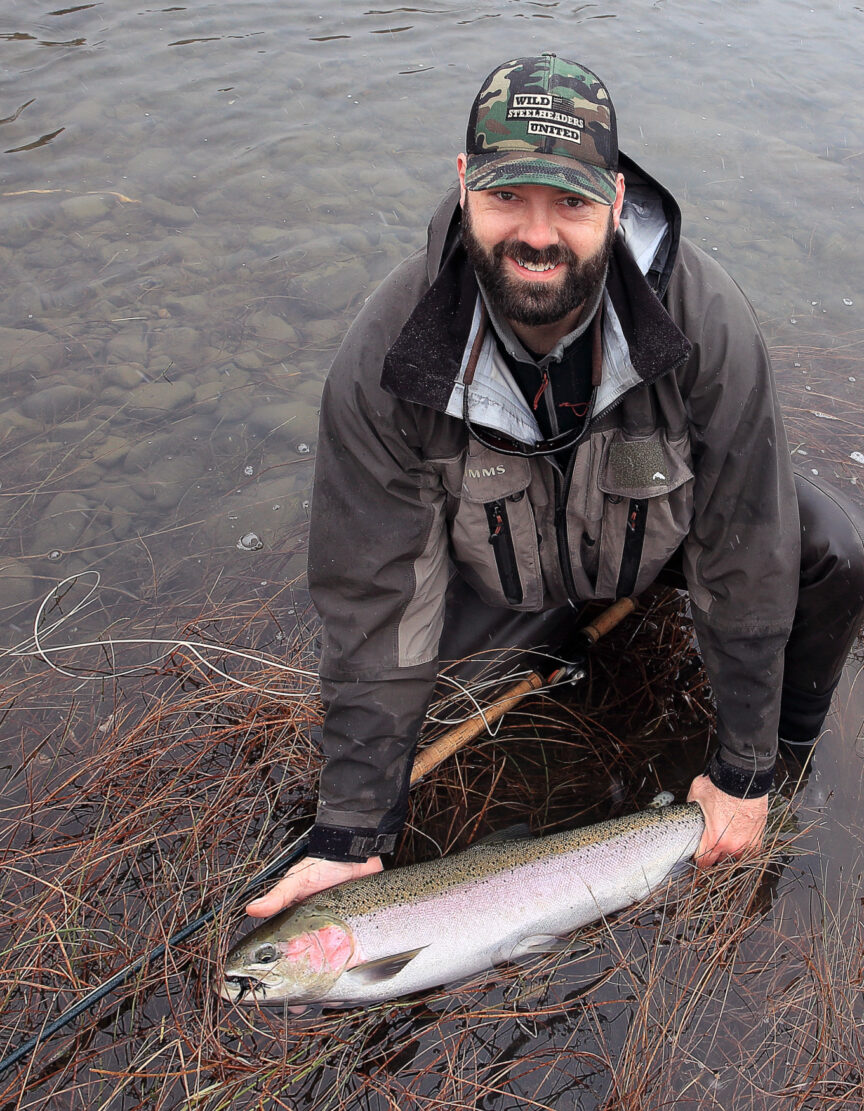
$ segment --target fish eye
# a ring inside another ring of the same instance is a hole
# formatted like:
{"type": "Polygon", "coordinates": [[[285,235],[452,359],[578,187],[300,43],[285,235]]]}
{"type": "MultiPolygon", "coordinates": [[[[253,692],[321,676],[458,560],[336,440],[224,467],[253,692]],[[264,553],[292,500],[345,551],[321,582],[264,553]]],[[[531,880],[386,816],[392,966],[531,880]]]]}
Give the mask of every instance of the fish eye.
{"type": "Polygon", "coordinates": [[[276,948],[273,944],[268,943],[260,946],[256,949],[253,955],[256,963],[271,963],[278,958],[278,952],[276,948]]]}

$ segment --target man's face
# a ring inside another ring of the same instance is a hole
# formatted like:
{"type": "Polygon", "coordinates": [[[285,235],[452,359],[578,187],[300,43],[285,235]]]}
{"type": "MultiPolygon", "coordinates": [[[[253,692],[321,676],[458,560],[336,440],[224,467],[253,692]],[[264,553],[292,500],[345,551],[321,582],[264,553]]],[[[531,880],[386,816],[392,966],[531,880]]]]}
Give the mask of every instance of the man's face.
{"type": "Polygon", "coordinates": [[[589,299],[605,275],[623,197],[623,187],[619,190],[620,198],[613,206],[603,205],[552,187],[531,185],[470,192],[463,190],[462,236],[466,251],[488,296],[506,319],[529,326],[547,325],[563,319],[589,299]]]}

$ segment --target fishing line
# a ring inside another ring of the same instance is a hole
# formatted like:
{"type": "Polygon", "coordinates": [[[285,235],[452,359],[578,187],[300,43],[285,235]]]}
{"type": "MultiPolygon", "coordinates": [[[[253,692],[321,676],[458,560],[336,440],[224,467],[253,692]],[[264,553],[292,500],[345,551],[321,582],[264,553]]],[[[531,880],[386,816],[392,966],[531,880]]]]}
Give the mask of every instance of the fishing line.
{"type": "Polygon", "coordinates": [[[271,667],[287,675],[317,680],[317,672],[290,666],[269,655],[185,638],[110,638],[52,646],[45,645],[44,640],[69,620],[83,612],[94,604],[101,581],[99,570],[91,569],[62,580],[41,602],[34,621],[32,636],[0,653],[0,657],[5,656],[38,658],[56,673],[82,682],[102,682],[106,678],[120,678],[132,676],[153,669],[176,651],[184,650],[215,675],[241,688],[279,699],[292,700],[303,699],[306,695],[251,683],[229,674],[205,656],[204,652],[213,652],[271,667]],[[164,650],[143,663],[111,669],[108,673],[91,668],[92,674],[84,674],[85,668],[70,670],[49,657],[81,649],[96,648],[114,653],[118,646],[164,646],[164,650]],[[95,580],[83,598],[67,612],[43,628],[41,624],[50,605],[61,603],[65,595],[85,576],[92,576],[95,580]]]}
{"type": "Polygon", "coordinates": [[[140,971],[145,970],[169,950],[177,946],[208,924],[227,907],[235,901],[245,901],[261,883],[271,879],[295,862],[305,853],[308,841],[309,829],[299,837],[280,855],[263,869],[237,894],[227,896],[215,906],[185,926],[170,938],[127,965],[91,991],[57,1018],[0,1061],[0,1076],[13,1065],[27,1057],[44,1041],[65,1027],[140,971]]]}

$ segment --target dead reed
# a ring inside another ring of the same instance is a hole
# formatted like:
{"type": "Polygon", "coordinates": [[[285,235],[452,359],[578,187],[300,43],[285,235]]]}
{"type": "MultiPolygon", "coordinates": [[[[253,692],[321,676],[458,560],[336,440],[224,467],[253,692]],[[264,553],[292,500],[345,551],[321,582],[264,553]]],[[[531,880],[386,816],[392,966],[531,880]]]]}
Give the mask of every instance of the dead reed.
{"type": "MultiPolygon", "coordinates": [[[[815,892],[812,921],[793,907],[807,866],[787,833],[745,868],[721,867],[683,883],[658,904],[635,908],[578,939],[595,947],[588,955],[558,956],[396,1004],[296,1018],[278,1010],[229,1008],[211,990],[214,971],[244,916],[236,905],[151,966],[0,1080],[0,1111],[47,1107],[109,1111],[301,1107],[310,1111],[399,1108],[623,1108],[646,1111],[666,1106],[831,1108],[861,1106],[862,953],[860,888],[830,910],[815,892]]],[[[81,688],[29,661],[14,665],[4,688],[5,721],[20,731],[20,760],[10,771],[3,797],[2,944],[0,951],[0,1045],[8,1052],[97,984],[246,882],[313,810],[320,711],[314,679],[287,676],[265,660],[226,663],[249,687],[239,688],[178,650],[146,674],[81,688]]],[[[456,849],[495,828],[530,818],[535,832],[605,817],[644,805],[661,786],[682,792],[703,759],[710,698],[679,597],[667,591],[599,646],[581,690],[532,697],[507,716],[497,737],[477,740],[417,787],[398,863],[456,849]]],[[[314,625],[285,640],[266,605],[200,614],[184,635],[223,645],[278,648],[281,660],[306,673],[315,665],[314,625]]],[[[66,663],[109,671],[122,658],[78,649],[66,663]]],[[[450,719],[472,711],[464,698],[447,695],[436,716],[450,719]]]]}

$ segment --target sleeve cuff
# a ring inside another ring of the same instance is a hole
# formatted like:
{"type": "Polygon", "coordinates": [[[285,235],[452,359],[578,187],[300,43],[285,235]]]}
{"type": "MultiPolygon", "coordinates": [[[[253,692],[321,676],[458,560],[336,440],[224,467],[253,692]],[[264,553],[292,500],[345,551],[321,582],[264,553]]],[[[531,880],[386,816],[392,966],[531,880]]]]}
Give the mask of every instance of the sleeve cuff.
{"type": "Polygon", "coordinates": [[[335,861],[348,862],[364,862],[371,857],[394,851],[398,833],[382,833],[377,830],[331,827],[315,824],[309,835],[307,851],[308,855],[335,861]]]}
{"type": "Polygon", "coordinates": [[[753,798],[765,796],[772,787],[774,776],[774,767],[761,771],[755,771],[739,768],[724,761],[719,752],[714,754],[705,772],[713,784],[724,793],[737,798],[753,798]]]}

